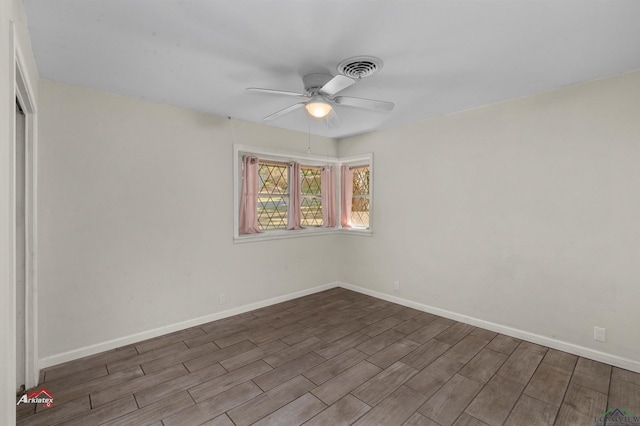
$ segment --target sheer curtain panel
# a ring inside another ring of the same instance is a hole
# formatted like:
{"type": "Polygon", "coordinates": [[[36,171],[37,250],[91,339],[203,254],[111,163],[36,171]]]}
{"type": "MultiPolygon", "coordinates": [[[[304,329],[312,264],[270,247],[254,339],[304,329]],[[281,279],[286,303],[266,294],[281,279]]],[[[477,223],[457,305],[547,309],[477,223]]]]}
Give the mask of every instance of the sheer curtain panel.
{"type": "Polygon", "coordinates": [[[242,185],[239,212],[239,234],[253,234],[262,232],[259,227],[257,213],[258,170],[258,158],[249,156],[243,156],[242,165],[242,185]]]}
{"type": "Polygon", "coordinates": [[[328,228],[336,227],[335,191],[334,176],[334,166],[327,166],[322,169],[321,174],[321,198],[323,222],[323,227],[328,228]]]}
{"type": "Polygon", "coordinates": [[[344,165],[341,168],[341,226],[344,228],[351,228],[351,215],[353,191],[353,172],[348,166],[344,165]]]}
{"type": "Polygon", "coordinates": [[[301,178],[300,171],[300,164],[296,162],[289,163],[289,201],[290,201],[288,209],[288,230],[294,230],[303,229],[301,225],[301,193],[300,182],[301,178]]]}

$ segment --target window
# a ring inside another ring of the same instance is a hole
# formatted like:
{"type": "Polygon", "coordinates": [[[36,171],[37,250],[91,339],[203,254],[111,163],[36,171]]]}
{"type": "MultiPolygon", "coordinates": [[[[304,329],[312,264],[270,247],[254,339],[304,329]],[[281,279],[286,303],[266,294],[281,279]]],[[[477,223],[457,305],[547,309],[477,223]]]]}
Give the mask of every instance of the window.
{"type": "Polygon", "coordinates": [[[258,160],[258,188],[257,213],[259,230],[287,229],[289,221],[290,207],[290,179],[298,179],[300,183],[301,200],[300,205],[301,227],[321,227],[323,223],[322,206],[321,175],[322,167],[306,166],[300,166],[299,176],[289,176],[290,164],[264,160],[258,160]]]}
{"type": "Polygon", "coordinates": [[[321,167],[311,167],[301,166],[301,206],[302,226],[308,226],[319,227],[323,226],[322,197],[321,167]]]}
{"type": "Polygon", "coordinates": [[[258,197],[257,210],[259,230],[282,229],[286,229],[288,224],[289,187],[288,182],[288,165],[282,163],[258,161],[258,197]]]}
{"type": "Polygon", "coordinates": [[[362,166],[350,167],[353,174],[353,188],[351,212],[351,226],[355,228],[369,228],[370,196],[370,168],[368,165],[362,166]]]}
{"type": "Polygon", "coordinates": [[[341,226],[345,229],[355,229],[366,230],[370,229],[371,189],[371,161],[367,165],[361,162],[353,164],[346,163],[341,166],[340,186],[341,212],[341,226]]]}
{"type": "Polygon", "coordinates": [[[341,159],[331,157],[285,153],[251,146],[234,145],[235,168],[234,223],[234,241],[238,242],[271,239],[287,238],[308,235],[338,232],[342,229],[370,236],[371,180],[371,154],[341,159]],[[344,188],[340,182],[346,175],[350,184],[344,188]]]}

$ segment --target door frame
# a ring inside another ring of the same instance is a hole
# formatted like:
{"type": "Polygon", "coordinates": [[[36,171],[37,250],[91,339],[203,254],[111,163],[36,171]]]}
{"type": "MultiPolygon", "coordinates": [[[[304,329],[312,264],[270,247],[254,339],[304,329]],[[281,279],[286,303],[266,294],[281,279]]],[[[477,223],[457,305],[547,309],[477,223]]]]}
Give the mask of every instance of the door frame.
{"type": "MultiPolygon", "coordinates": [[[[39,371],[37,327],[37,189],[37,125],[36,104],[33,89],[25,71],[23,55],[17,42],[17,36],[14,24],[12,30],[12,42],[14,62],[14,99],[18,100],[25,116],[25,244],[25,359],[25,385],[27,389],[37,386],[39,381],[39,371]]],[[[14,115],[11,121],[13,140],[13,159],[11,203],[13,207],[13,243],[12,247],[13,273],[12,285],[14,296],[16,293],[16,279],[17,257],[15,251],[16,228],[15,205],[16,197],[15,186],[16,119],[14,115]]]]}

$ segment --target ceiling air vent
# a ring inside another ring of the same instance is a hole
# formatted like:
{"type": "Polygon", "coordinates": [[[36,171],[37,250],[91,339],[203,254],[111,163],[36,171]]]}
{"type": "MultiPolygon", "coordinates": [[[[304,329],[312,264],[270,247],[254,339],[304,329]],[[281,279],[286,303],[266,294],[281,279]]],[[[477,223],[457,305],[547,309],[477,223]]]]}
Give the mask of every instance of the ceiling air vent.
{"type": "Polygon", "coordinates": [[[353,79],[361,79],[372,75],[382,68],[382,61],[376,57],[368,56],[359,56],[355,57],[349,58],[340,63],[337,67],[337,72],[353,79]]]}

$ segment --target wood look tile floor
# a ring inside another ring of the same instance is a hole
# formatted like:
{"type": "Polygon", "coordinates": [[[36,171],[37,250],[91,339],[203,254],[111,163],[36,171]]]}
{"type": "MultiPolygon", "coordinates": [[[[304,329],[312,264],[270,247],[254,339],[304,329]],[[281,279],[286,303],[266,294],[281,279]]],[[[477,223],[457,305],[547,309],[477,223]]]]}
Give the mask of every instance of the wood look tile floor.
{"type": "Polygon", "coordinates": [[[23,404],[17,406],[17,425],[251,425],[519,425],[594,425],[594,417],[611,408],[622,408],[640,415],[640,374],[614,367],[339,288],[333,289],[52,367],[42,371],[40,385],[54,396],[54,406],[23,404]]]}

